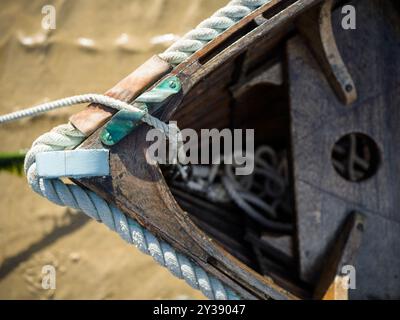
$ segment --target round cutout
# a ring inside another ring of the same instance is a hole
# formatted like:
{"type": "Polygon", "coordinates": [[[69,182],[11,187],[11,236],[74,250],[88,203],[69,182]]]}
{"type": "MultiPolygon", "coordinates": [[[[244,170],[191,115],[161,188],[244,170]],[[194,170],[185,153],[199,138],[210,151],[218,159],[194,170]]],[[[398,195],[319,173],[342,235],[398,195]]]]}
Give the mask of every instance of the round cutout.
{"type": "Polygon", "coordinates": [[[332,164],[336,172],[345,179],[352,182],[357,182],[365,180],[371,177],[376,173],[380,163],[380,154],[378,146],[373,139],[366,135],[361,133],[350,133],[340,138],[333,146],[331,158],[332,164]]]}

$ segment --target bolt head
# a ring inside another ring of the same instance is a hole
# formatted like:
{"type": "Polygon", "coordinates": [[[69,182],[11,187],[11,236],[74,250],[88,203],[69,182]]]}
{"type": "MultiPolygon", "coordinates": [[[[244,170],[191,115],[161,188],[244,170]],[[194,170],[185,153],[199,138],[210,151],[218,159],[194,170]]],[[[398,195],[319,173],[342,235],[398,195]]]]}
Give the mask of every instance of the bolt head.
{"type": "Polygon", "coordinates": [[[173,80],[172,79],[169,83],[170,88],[175,89],[177,86],[176,82],[173,80]]]}

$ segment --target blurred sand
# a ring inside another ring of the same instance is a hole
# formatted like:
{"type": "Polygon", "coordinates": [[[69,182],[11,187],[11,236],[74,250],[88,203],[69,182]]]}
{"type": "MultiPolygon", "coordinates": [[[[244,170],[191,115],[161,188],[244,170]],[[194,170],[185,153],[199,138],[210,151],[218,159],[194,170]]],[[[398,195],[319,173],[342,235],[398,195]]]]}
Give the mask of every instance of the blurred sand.
{"type": "MultiPolygon", "coordinates": [[[[183,34],[224,4],[228,0],[52,0],[0,0],[0,113],[9,112],[48,100],[76,94],[92,92],[100,93],[105,91],[155,53],[161,52],[170,44],[167,40],[183,34]],[[41,8],[47,4],[55,5],[57,14],[56,30],[45,32],[41,27],[41,8]]],[[[104,226],[64,208],[58,207],[39,197],[30,190],[24,178],[0,172],[0,299],[171,299],[204,298],[200,294],[159,266],[150,258],[127,244],[104,226]],[[47,264],[55,265],[57,272],[57,290],[42,290],[41,285],[41,268],[47,264]]],[[[13,151],[29,147],[37,136],[57,125],[66,122],[69,116],[83,107],[75,107],[71,109],[51,113],[37,118],[0,126],[2,140],[0,151],[13,151]]]]}

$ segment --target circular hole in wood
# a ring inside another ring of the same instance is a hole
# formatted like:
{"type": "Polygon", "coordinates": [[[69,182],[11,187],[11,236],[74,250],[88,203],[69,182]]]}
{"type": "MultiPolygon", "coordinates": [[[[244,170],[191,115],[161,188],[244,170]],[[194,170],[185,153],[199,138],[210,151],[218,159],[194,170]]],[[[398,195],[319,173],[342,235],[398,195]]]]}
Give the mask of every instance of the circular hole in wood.
{"type": "Polygon", "coordinates": [[[361,133],[350,133],[340,138],[333,146],[331,160],[334,168],[338,174],[348,181],[357,182],[365,180],[373,176],[377,171],[380,161],[380,154],[378,146],[373,139],[366,135],[361,133]]]}

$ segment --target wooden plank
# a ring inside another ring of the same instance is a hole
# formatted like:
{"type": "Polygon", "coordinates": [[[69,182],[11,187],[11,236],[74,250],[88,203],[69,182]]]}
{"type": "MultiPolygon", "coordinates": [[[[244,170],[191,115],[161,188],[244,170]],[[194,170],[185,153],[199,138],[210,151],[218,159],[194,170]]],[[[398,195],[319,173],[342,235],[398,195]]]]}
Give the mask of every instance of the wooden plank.
{"type": "Polygon", "coordinates": [[[343,61],[336,44],[332,26],[332,11],[335,0],[327,0],[301,16],[298,21],[297,26],[302,35],[308,40],[308,44],[313,52],[332,87],[342,102],[348,105],[354,102],[357,97],[357,92],[353,81],[343,61]]]}
{"type": "MultiPolygon", "coordinates": [[[[356,270],[352,268],[355,264],[357,255],[362,239],[365,228],[364,219],[363,215],[355,212],[349,214],[344,226],[340,229],[340,233],[337,239],[333,245],[327,258],[321,276],[314,293],[314,298],[326,300],[348,300],[349,296],[350,281],[354,282],[357,278],[351,279],[352,276],[356,277],[356,273],[351,275],[344,272],[348,267],[350,271],[356,270]]],[[[356,285],[356,283],[351,284],[356,285]]]]}
{"type": "MultiPolygon", "coordinates": [[[[144,91],[171,70],[171,66],[157,56],[153,56],[130,74],[119,82],[104,94],[106,95],[119,100],[127,102],[131,102],[144,91]]],[[[90,104],[87,108],[80,112],[71,116],[70,121],[73,125],[83,133],[88,136],[105,123],[116,111],[116,110],[97,104],[90,104]]]]}
{"type": "Polygon", "coordinates": [[[300,269],[302,278],[310,283],[316,283],[326,257],[340,227],[350,212],[356,210],[366,215],[366,225],[363,242],[355,265],[357,273],[357,290],[350,290],[350,298],[386,298],[395,299],[400,297],[400,215],[397,209],[400,205],[400,169],[398,165],[400,138],[400,113],[398,107],[400,103],[400,74],[394,70],[400,70],[400,27],[399,18],[390,1],[366,1],[352,1],[357,13],[357,30],[345,30],[341,28],[341,14],[339,9],[333,16],[333,26],[339,49],[358,90],[359,100],[349,107],[342,104],[338,101],[314,57],[301,38],[295,38],[288,43],[288,66],[290,81],[290,93],[295,190],[296,196],[300,269]],[[365,133],[375,141],[379,149],[381,162],[376,174],[367,180],[357,183],[348,181],[337,174],[331,163],[332,147],[339,138],[351,132],[365,133]]]}
{"type": "MultiPolygon", "coordinates": [[[[84,184],[109,201],[116,204],[120,209],[136,219],[143,225],[168,242],[177,249],[191,257],[207,270],[235,289],[246,298],[265,298],[272,297],[282,299],[291,295],[278,288],[272,282],[268,282],[230,255],[200,230],[180,208],[171,194],[158,167],[149,165],[144,157],[148,144],[144,139],[148,128],[143,126],[137,130],[136,134],[129,137],[110,149],[110,155],[111,177],[79,180],[84,184]]],[[[89,138],[84,145],[85,148],[97,148],[101,145],[98,139],[89,138]]]]}

